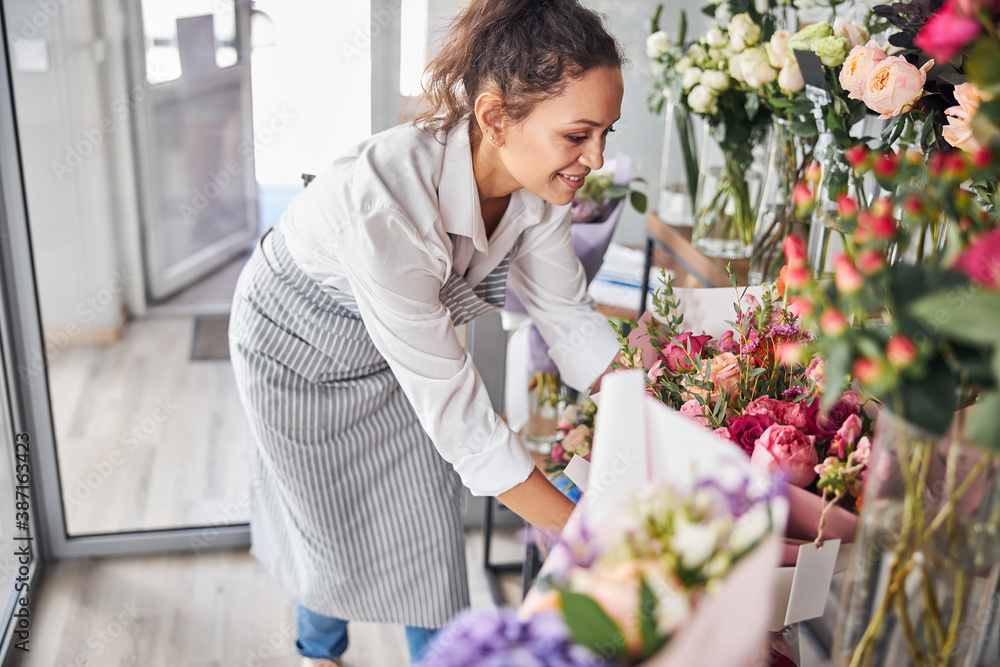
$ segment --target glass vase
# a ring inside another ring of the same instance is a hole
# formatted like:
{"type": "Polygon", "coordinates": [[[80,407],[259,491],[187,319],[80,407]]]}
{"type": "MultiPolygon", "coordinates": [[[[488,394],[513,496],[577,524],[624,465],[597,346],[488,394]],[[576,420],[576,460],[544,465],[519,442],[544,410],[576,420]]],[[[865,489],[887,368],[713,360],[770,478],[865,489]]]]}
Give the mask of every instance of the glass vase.
{"type": "Polygon", "coordinates": [[[528,404],[529,410],[528,421],[524,429],[524,441],[529,450],[544,454],[550,454],[552,444],[558,438],[558,419],[563,385],[557,372],[536,371],[533,375],[528,388],[529,396],[528,404]]]}
{"type": "Polygon", "coordinates": [[[730,150],[722,150],[712,138],[706,127],[697,191],[697,201],[692,243],[696,249],[708,256],[729,259],[748,258],[751,253],[761,194],[761,171],[756,168],[754,148],[759,146],[766,133],[765,128],[755,128],[748,143],[730,150]]]}
{"type": "Polygon", "coordinates": [[[802,221],[797,217],[792,192],[795,185],[802,179],[807,155],[811,152],[808,141],[793,134],[790,129],[791,122],[783,118],[774,118],[768,144],[767,161],[756,230],[750,257],[749,284],[756,285],[776,280],[785,261],[782,251],[783,240],[790,233],[802,234],[802,221]]]}
{"type": "Polygon", "coordinates": [[[935,436],[884,411],[879,420],[873,452],[869,463],[854,557],[844,590],[831,662],[838,667],[975,667],[1000,664],[1000,653],[989,637],[998,622],[997,593],[1000,553],[997,457],[964,442],[960,425],[944,437],[935,436]]]}
{"type": "Polygon", "coordinates": [[[665,129],[660,182],[660,198],[657,212],[660,219],[667,225],[692,227],[699,170],[698,165],[695,125],[700,121],[687,110],[684,106],[668,95],[665,106],[665,129]]]}

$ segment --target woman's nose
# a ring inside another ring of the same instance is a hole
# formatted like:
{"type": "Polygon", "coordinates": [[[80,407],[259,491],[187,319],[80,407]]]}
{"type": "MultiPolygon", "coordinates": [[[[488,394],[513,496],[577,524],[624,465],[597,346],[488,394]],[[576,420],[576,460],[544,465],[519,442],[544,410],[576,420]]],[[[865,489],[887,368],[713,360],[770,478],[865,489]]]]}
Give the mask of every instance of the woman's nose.
{"type": "Polygon", "coordinates": [[[579,161],[592,170],[598,170],[604,165],[603,154],[603,142],[593,142],[585,149],[584,153],[580,156],[579,161]]]}

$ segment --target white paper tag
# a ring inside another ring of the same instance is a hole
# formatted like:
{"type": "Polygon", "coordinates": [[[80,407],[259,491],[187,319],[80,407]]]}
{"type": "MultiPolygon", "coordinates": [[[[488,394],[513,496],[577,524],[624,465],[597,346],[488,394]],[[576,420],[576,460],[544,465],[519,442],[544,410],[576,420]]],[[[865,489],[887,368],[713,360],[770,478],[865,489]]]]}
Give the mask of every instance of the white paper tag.
{"type": "Polygon", "coordinates": [[[841,540],[826,540],[818,550],[812,542],[799,546],[784,622],[786,626],[798,622],[822,616],[824,612],[841,540]]]}
{"type": "Polygon", "coordinates": [[[584,493],[587,491],[587,487],[591,463],[578,455],[574,454],[564,470],[564,474],[584,493]]]}

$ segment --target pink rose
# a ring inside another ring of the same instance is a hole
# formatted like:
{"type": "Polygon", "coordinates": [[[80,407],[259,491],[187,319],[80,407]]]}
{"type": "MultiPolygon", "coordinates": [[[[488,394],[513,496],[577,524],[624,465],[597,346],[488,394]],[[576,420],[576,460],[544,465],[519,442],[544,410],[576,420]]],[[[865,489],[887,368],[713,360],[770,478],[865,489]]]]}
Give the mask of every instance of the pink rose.
{"type": "Polygon", "coordinates": [[[584,424],[580,424],[575,427],[564,436],[561,442],[562,448],[568,453],[583,456],[587,455],[590,451],[590,439],[592,436],[592,428],[584,424]]]}
{"type": "Polygon", "coordinates": [[[770,418],[764,415],[752,415],[745,414],[732,417],[728,421],[728,438],[738,445],[750,456],[753,452],[757,441],[766,429],[772,425],[770,418]]]}
{"type": "Polygon", "coordinates": [[[715,429],[714,429],[713,433],[722,438],[726,440],[732,440],[728,427],[720,427],[715,429]]]}
{"type": "Polygon", "coordinates": [[[1000,288],[1000,227],[975,239],[955,260],[951,268],[956,271],[967,275],[975,285],[994,290],[1000,288]]]}
{"type": "Polygon", "coordinates": [[[845,459],[847,448],[855,443],[861,432],[863,425],[861,418],[856,414],[851,414],[847,418],[834,437],[832,447],[836,447],[837,451],[837,456],[841,459],[845,459]]]}
{"type": "Polygon", "coordinates": [[[697,399],[693,398],[686,401],[681,407],[680,412],[683,416],[696,420],[700,425],[704,425],[704,419],[702,419],[706,414],[705,407],[697,399]]]}
{"type": "Polygon", "coordinates": [[[944,139],[951,145],[969,153],[975,153],[982,148],[981,143],[974,137],[971,125],[971,121],[978,111],[980,104],[983,99],[982,93],[972,83],[963,83],[955,86],[954,93],[958,105],[947,108],[945,112],[948,119],[948,126],[944,127],[942,133],[944,139]]]}
{"type": "Polygon", "coordinates": [[[664,375],[663,362],[662,360],[657,360],[650,369],[647,375],[650,384],[655,384],[658,379],[664,375]]]}
{"type": "Polygon", "coordinates": [[[715,393],[719,396],[726,395],[738,383],[740,376],[740,370],[738,357],[731,352],[722,352],[710,360],[710,380],[713,384],[715,388],[715,393]]]}
{"type": "Polygon", "coordinates": [[[707,335],[700,335],[696,336],[689,332],[685,332],[673,338],[661,352],[661,357],[670,371],[675,374],[684,371],[690,371],[692,367],[692,358],[701,355],[707,343],[712,338],[707,335]]]}
{"type": "Polygon", "coordinates": [[[976,18],[964,14],[956,8],[954,4],[948,3],[929,19],[914,40],[914,44],[934,58],[945,62],[953,60],[965,46],[978,36],[982,30],[982,26],[976,18]]]}
{"type": "Polygon", "coordinates": [[[570,458],[562,447],[559,442],[553,444],[550,457],[554,463],[560,464],[564,464],[568,463],[570,458]]]}
{"type": "Polygon", "coordinates": [[[862,92],[862,99],[870,109],[880,114],[879,118],[883,120],[897,116],[910,110],[914,104],[923,94],[923,87],[926,80],[926,72],[934,65],[934,60],[930,60],[919,69],[908,62],[901,56],[892,56],[886,58],[877,64],[865,81],[862,92]]]}
{"type": "Polygon", "coordinates": [[[849,98],[858,100],[862,99],[864,85],[869,75],[878,63],[886,59],[887,55],[875,40],[871,40],[864,46],[857,46],[853,47],[843,65],[839,78],[842,88],[849,93],[849,98]]]}
{"type": "Polygon", "coordinates": [[[765,397],[761,397],[748,404],[744,412],[745,415],[760,415],[768,417],[772,423],[791,426],[797,429],[805,429],[807,424],[806,416],[801,405],[765,397]]]}
{"type": "Polygon", "coordinates": [[[771,474],[779,468],[785,471],[789,478],[787,482],[795,486],[804,488],[814,481],[817,475],[815,468],[818,463],[818,455],[815,448],[815,438],[804,434],[795,427],[776,424],[766,429],[756,443],[751,458],[751,464],[754,469],[764,473],[771,474]]]}

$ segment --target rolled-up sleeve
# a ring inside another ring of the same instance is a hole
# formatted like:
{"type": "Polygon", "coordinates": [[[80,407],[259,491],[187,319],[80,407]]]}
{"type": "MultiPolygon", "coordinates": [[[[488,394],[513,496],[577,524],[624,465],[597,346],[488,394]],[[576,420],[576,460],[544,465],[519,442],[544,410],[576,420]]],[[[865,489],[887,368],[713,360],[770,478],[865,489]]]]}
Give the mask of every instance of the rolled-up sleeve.
{"type": "Polygon", "coordinates": [[[594,301],[587,293],[586,276],[573,248],[570,227],[571,223],[568,211],[562,218],[544,221],[525,230],[520,248],[510,267],[511,283],[549,348],[549,355],[558,367],[564,383],[580,391],[586,391],[608,367],[620,348],[617,338],[606,317],[594,311],[594,301]]]}
{"type": "Polygon", "coordinates": [[[465,349],[461,345],[447,309],[440,302],[440,290],[450,265],[438,248],[431,247],[400,214],[393,211],[375,211],[346,226],[338,235],[338,255],[355,297],[362,318],[375,345],[385,359],[413,407],[420,422],[441,455],[451,463],[473,495],[498,495],[527,480],[535,464],[516,434],[496,415],[484,384],[465,349]]]}

